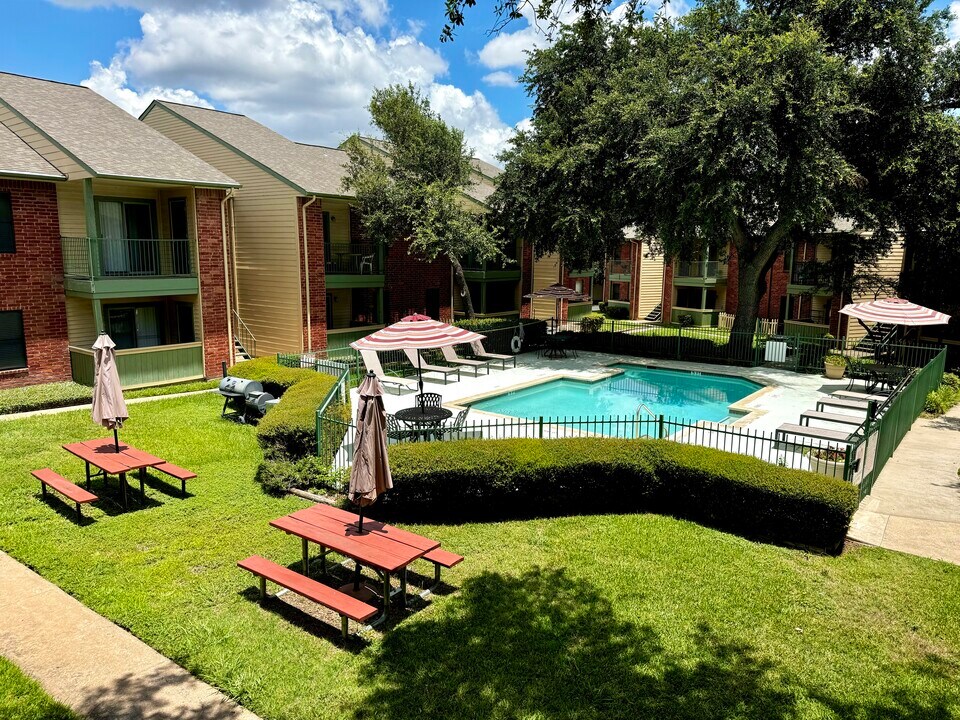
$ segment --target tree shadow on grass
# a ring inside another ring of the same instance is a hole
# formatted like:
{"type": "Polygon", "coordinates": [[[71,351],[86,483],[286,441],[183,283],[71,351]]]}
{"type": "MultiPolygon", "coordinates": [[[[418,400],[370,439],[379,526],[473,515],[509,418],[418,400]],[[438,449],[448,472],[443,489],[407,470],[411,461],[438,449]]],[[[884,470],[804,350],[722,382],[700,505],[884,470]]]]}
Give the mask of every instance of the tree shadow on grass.
{"type": "Polygon", "coordinates": [[[362,672],[361,684],[371,690],[354,715],[357,720],[406,717],[513,718],[666,717],[678,720],[737,717],[785,720],[796,716],[795,693],[775,676],[776,666],[748,646],[719,637],[707,624],[696,628],[690,639],[691,649],[683,658],[667,653],[656,630],[617,619],[612,605],[591,584],[570,578],[565,572],[534,569],[516,578],[489,572],[468,580],[442,616],[396,627],[386,634],[362,672]]]}

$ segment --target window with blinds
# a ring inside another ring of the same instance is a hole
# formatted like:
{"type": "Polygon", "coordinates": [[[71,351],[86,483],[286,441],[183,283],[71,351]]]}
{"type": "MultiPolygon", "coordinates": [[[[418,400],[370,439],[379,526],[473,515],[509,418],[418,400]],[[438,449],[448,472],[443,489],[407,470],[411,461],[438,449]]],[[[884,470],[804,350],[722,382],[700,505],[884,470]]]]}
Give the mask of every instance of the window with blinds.
{"type": "Polygon", "coordinates": [[[0,311],[0,370],[6,370],[26,368],[27,363],[22,310],[16,310],[12,311],[0,311]]]}

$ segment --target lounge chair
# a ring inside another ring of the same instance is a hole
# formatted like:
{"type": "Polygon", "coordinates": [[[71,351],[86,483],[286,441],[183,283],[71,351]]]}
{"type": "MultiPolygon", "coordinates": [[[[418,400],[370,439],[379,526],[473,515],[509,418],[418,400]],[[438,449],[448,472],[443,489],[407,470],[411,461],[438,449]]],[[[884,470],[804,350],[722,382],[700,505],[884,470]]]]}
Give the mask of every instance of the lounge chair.
{"type": "Polygon", "coordinates": [[[406,355],[414,368],[419,368],[421,373],[432,372],[438,373],[442,375],[444,384],[448,382],[447,377],[451,374],[455,374],[458,382],[460,379],[460,368],[434,365],[428,363],[418,351],[407,349],[402,350],[406,355]]]}
{"type": "Polygon", "coordinates": [[[514,367],[516,367],[516,356],[512,355],[500,354],[487,352],[484,348],[482,341],[477,340],[470,344],[475,356],[479,360],[485,360],[489,362],[497,361],[501,363],[502,369],[505,369],[507,361],[511,361],[514,367]]]}
{"type": "Polygon", "coordinates": [[[793,424],[785,423],[778,427],[775,433],[778,440],[787,435],[794,435],[838,443],[850,444],[852,441],[850,436],[854,434],[845,431],[816,428],[793,424]]]}
{"type": "Polygon", "coordinates": [[[383,370],[376,351],[365,350],[361,350],[360,354],[367,370],[373,372],[381,383],[385,386],[391,385],[397,387],[399,396],[401,389],[417,390],[419,386],[415,380],[387,375],[383,370]]]}
{"type": "Polygon", "coordinates": [[[456,365],[473,368],[475,377],[479,374],[479,369],[484,368],[489,375],[489,368],[490,360],[479,360],[467,359],[459,357],[452,346],[450,347],[445,347],[441,349],[445,360],[450,363],[456,365]]]}

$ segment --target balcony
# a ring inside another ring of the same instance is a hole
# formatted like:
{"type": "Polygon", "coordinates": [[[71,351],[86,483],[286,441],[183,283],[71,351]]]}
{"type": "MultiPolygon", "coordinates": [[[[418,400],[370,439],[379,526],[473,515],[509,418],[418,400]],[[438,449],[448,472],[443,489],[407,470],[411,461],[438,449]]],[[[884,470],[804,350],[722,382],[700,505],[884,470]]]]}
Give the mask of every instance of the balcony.
{"type": "Polygon", "coordinates": [[[504,247],[505,259],[501,260],[483,260],[472,254],[468,255],[462,259],[461,263],[466,280],[482,282],[497,280],[519,280],[521,273],[521,268],[518,260],[515,246],[504,247]]]}
{"type": "Polygon", "coordinates": [[[723,280],[726,279],[728,269],[726,264],[715,260],[694,260],[689,261],[679,261],[676,266],[674,277],[676,279],[691,279],[709,281],[723,280]]]}
{"type": "MultiPolygon", "coordinates": [[[[202,342],[194,342],[141,348],[116,350],[117,367],[122,387],[126,389],[198,379],[204,377],[203,346],[202,342]]],[[[94,362],[93,351],[85,347],[69,346],[73,380],[81,384],[92,386],[94,381],[94,362]]]]}
{"type": "Polygon", "coordinates": [[[66,290],[68,294],[92,297],[130,297],[156,295],[195,294],[199,290],[192,239],[126,239],[75,237],[60,237],[66,290]]]}
{"type": "Polygon", "coordinates": [[[384,281],[383,259],[381,249],[376,243],[366,242],[346,242],[342,243],[329,243],[325,245],[325,256],[326,284],[328,288],[383,287],[384,281]]]}
{"type": "Polygon", "coordinates": [[[614,281],[629,282],[632,276],[632,263],[628,260],[612,260],[609,265],[610,280],[614,281]]]}

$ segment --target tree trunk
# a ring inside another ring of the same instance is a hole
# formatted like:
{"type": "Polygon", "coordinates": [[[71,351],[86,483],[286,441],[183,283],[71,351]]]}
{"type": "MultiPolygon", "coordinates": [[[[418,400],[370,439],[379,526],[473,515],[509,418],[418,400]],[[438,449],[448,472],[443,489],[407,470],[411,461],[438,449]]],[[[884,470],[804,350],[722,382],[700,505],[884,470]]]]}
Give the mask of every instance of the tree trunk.
{"type": "Polygon", "coordinates": [[[738,249],[738,260],[737,281],[738,295],[732,334],[738,334],[731,350],[735,357],[744,360],[751,359],[753,352],[753,343],[761,298],[766,288],[766,276],[777,255],[776,247],[770,251],[755,252],[745,263],[746,255],[738,249]]]}
{"type": "Polygon", "coordinates": [[[451,255],[448,256],[453,268],[454,274],[454,285],[461,295],[463,303],[463,307],[466,318],[475,318],[475,313],[470,290],[465,279],[463,268],[458,259],[451,255]]]}

